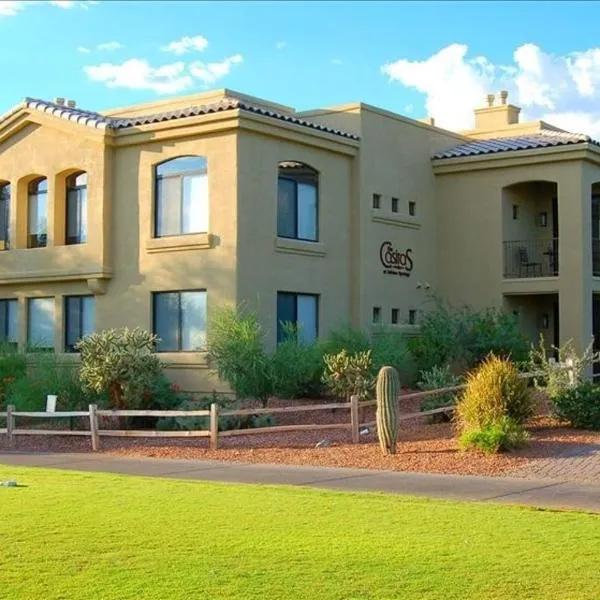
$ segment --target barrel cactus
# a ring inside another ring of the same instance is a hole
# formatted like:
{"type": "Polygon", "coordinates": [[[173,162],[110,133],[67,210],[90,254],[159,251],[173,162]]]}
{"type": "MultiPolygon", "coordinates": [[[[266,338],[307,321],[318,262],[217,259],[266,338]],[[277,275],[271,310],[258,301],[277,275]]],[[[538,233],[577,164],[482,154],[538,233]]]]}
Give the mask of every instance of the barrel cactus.
{"type": "Polygon", "coordinates": [[[396,402],[400,387],[400,382],[398,373],[395,368],[387,366],[383,366],[377,375],[376,392],[377,406],[376,417],[378,437],[383,454],[395,454],[396,450],[397,424],[397,413],[396,402]]]}

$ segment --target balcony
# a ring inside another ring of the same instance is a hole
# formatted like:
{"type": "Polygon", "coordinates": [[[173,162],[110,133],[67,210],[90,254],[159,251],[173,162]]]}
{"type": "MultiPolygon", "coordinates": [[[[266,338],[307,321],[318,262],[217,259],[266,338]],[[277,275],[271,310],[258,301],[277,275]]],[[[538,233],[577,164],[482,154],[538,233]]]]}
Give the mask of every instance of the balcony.
{"type": "Polygon", "coordinates": [[[504,241],[504,278],[511,279],[550,277],[558,277],[558,239],[504,241]]]}

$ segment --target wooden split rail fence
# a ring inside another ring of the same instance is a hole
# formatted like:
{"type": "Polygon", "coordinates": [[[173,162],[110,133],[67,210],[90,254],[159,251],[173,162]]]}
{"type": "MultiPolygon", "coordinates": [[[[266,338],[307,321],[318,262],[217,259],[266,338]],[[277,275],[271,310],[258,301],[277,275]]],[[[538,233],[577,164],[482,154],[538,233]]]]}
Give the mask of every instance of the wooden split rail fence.
{"type": "MultiPolygon", "coordinates": [[[[36,412],[26,411],[16,411],[14,406],[8,405],[6,412],[0,412],[0,419],[6,419],[6,428],[0,428],[0,434],[7,434],[9,446],[14,445],[14,438],[18,435],[69,435],[90,437],[92,450],[99,450],[101,437],[156,437],[165,438],[188,437],[209,437],[211,449],[218,449],[220,438],[232,436],[299,431],[308,431],[332,429],[350,429],[353,444],[359,442],[361,429],[375,426],[375,421],[360,423],[361,409],[376,406],[376,400],[359,402],[358,397],[353,395],[350,402],[315,405],[306,405],[278,408],[253,408],[220,411],[219,404],[212,403],[209,410],[186,411],[168,410],[99,410],[95,404],[90,404],[88,411],[36,412]],[[350,415],[349,422],[325,424],[301,424],[219,431],[219,417],[271,414],[289,414],[301,412],[314,412],[324,410],[348,410],[350,415]],[[168,431],[147,430],[103,429],[99,428],[99,417],[209,417],[209,429],[203,430],[168,431]],[[35,419],[66,418],[84,417],[89,420],[89,430],[33,429],[16,427],[16,417],[35,419]]],[[[401,395],[398,399],[409,400],[456,392],[465,389],[465,385],[450,387],[401,395]]],[[[442,413],[450,414],[454,409],[454,404],[422,412],[400,414],[397,420],[402,421],[442,413]]],[[[564,365],[556,365],[569,371],[569,379],[573,382],[573,365],[568,363],[564,365]]],[[[543,373],[522,373],[521,378],[531,379],[543,373]]]]}

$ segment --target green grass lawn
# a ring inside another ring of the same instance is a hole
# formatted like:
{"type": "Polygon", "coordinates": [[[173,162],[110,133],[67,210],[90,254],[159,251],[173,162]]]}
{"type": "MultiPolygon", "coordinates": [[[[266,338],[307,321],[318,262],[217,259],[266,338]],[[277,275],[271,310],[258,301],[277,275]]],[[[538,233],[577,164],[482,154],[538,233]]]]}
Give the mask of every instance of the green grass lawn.
{"type": "Polygon", "coordinates": [[[14,478],[28,487],[0,489],[0,596],[1,600],[66,599],[106,600],[245,599],[277,600],[366,599],[545,599],[600,599],[600,516],[580,513],[554,512],[487,505],[432,501],[376,494],[350,494],[293,488],[226,485],[97,474],[87,474],[0,466],[0,480],[14,478]]]}

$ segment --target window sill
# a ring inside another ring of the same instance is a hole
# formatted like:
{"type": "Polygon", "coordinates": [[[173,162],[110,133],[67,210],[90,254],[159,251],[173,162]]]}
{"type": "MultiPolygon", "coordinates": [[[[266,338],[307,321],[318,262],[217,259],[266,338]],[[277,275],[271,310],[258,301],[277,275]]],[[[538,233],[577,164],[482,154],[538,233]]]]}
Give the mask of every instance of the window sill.
{"type": "Polygon", "coordinates": [[[412,229],[420,229],[422,226],[420,219],[412,216],[394,213],[390,211],[382,211],[379,209],[371,209],[371,218],[373,222],[378,223],[396,226],[397,227],[412,229]]]}
{"type": "Polygon", "coordinates": [[[146,251],[149,253],[170,252],[196,250],[201,249],[209,249],[214,247],[212,234],[207,233],[195,234],[171,236],[158,238],[151,238],[146,241],[146,251]]]}
{"type": "Polygon", "coordinates": [[[315,256],[322,257],[326,255],[326,247],[323,243],[276,237],[275,240],[275,252],[294,254],[309,256],[315,256]]]}

